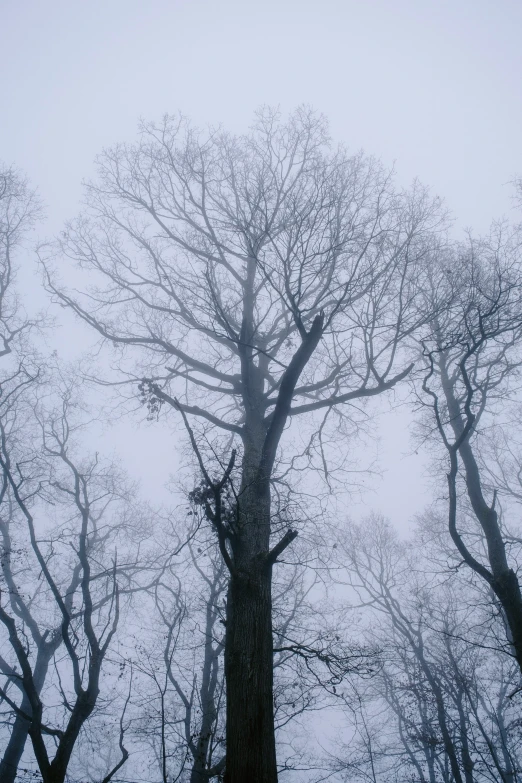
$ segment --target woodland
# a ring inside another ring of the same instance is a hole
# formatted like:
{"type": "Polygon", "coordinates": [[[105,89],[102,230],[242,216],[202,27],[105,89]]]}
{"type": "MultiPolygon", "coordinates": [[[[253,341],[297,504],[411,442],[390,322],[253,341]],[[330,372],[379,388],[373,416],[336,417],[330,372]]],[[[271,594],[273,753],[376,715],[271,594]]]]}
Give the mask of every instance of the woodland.
{"type": "MultiPolygon", "coordinates": [[[[288,115],[262,107],[245,135],[195,127],[179,114],[141,125],[134,141],[106,148],[96,160],[96,175],[85,184],[82,212],[53,239],[35,242],[45,229],[45,205],[25,173],[4,164],[0,173],[0,781],[55,783],[321,783],[515,783],[522,780],[522,529],[519,522],[522,499],[522,219],[493,221],[487,234],[458,233],[443,200],[418,181],[405,188],[379,160],[332,143],[326,118],[305,106],[288,115]],[[431,493],[422,512],[401,532],[365,498],[369,513],[357,518],[339,498],[365,494],[362,480],[381,428],[399,406],[408,420],[411,448],[427,455],[431,493]],[[119,417],[158,433],[168,431],[181,467],[173,472],[169,503],[146,494],[104,442],[103,432],[119,417]],[[45,347],[64,313],[89,343],[72,361],[45,347]],[[35,309],[27,299],[27,280],[45,304],[35,309]]],[[[514,201],[522,206],[522,182],[513,182],[514,201]]]]}

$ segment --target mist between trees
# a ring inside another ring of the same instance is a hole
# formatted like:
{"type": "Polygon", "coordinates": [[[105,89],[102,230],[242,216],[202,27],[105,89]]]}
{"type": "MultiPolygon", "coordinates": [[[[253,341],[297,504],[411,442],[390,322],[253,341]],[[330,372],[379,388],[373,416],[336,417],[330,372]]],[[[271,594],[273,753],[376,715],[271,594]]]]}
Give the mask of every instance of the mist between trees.
{"type": "Polygon", "coordinates": [[[418,182],[405,190],[376,159],[332,145],[324,117],[302,107],[287,118],[263,108],[246,136],[236,137],[221,129],[199,130],[177,115],[140,127],[136,143],[107,149],[98,157],[96,178],[85,186],[85,210],[54,240],[35,249],[50,304],[44,316],[24,313],[15,272],[30,260],[29,231],[43,220],[39,199],[20,172],[4,167],[0,172],[0,555],[0,781],[87,781],[271,783],[278,781],[513,783],[522,779],[522,603],[519,572],[522,477],[519,379],[522,337],[522,233],[517,223],[494,223],[488,236],[455,238],[443,203],[418,182]],[[335,496],[350,489],[352,470],[361,470],[360,435],[372,440],[375,413],[400,398],[411,409],[413,443],[429,452],[433,498],[406,540],[376,513],[358,525],[337,510],[335,496]],[[172,432],[172,448],[185,466],[175,482],[184,502],[168,507],[144,496],[114,458],[87,445],[104,417],[109,410],[172,432]],[[60,307],[72,312],[93,338],[93,353],[67,365],[43,349],[60,316],[60,307]]]}

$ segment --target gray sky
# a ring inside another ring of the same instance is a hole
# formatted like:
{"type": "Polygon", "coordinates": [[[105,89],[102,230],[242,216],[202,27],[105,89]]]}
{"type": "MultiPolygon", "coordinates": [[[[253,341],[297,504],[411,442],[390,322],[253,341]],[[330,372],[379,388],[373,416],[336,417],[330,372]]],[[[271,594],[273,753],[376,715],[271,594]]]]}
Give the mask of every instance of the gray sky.
{"type": "Polygon", "coordinates": [[[230,0],[0,0],[0,49],[2,56],[0,147],[2,157],[23,167],[40,188],[49,205],[52,224],[74,213],[81,178],[90,172],[93,156],[105,145],[133,136],[139,115],[151,119],[180,109],[199,123],[222,122],[232,129],[244,129],[260,103],[280,104],[284,111],[303,101],[311,104],[330,118],[334,138],[395,163],[402,179],[418,176],[445,197],[463,224],[481,227],[509,208],[509,189],[505,185],[522,167],[520,136],[522,125],[522,2],[513,0],[270,0],[256,3],[230,0]]]}
{"type": "MultiPolygon", "coordinates": [[[[287,0],[255,2],[229,0],[0,0],[0,47],[3,75],[0,81],[0,158],[20,166],[38,187],[47,204],[49,218],[44,231],[52,233],[77,212],[81,179],[92,172],[92,159],[103,146],[134,137],[138,117],[156,119],[164,113],[180,110],[200,124],[221,122],[232,130],[246,130],[255,108],[264,102],[288,110],[305,101],[329,116],[333,137],[355,150],[361,148],[396,166],[401,182],[417,176],[445,198],[461,225],[484,230],[491,219],[511,212],[509,180],[522,171],[522,4],[521,0],[287,0]]],[[[422,465],[419,459],[399,459],[408,448],[407,436],[392,445],[405,427],[400,417],[383,442],[383,457],[390,467],[377,505],[390,508],[398,521],[419,507],[421,494],[404,491],[421,482],[422,465]]]]}

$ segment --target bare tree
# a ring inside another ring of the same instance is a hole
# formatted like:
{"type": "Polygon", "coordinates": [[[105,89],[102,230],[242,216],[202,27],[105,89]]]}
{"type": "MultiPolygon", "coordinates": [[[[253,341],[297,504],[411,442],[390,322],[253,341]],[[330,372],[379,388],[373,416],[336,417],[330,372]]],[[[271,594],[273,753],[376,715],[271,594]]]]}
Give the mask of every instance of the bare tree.
{"type": "Polygon", "coordinates": [[[402,561],[400,550],[390,531],[382,521],[376,521],[373,531],[367,525],[365,535],[360,528],[349,537],[350,542],[346,550],[349,565],[354,571],[354,587],[370,598],[374,606],[387,614],[390,619],[393,633],[397,633],[412,653],[432,696],[438,726],[442,739],[445,754],[448,760],[455,783],[464,783],[457,751],[449,723],[445,700],[445,695],[436,672],[430,663],[425,646],[425,641],[422,629],[408,614],[401,605],[400,599],[392,589],[397,583],[400,570],[404,575],[409,565],[406,560],[402,561]]]}
{"type": "MultiPolygon", "coordinates": [[[[40,379],[41,370],[29,340],[30,333],[34,327],[41,323],[41,319],[32,320],[25,314],[16,289],[17,256],[30,229],[42,213],[40,201],[25,178],[16,169],[0,164],[0,357],[2,361],[0,369],[0,416],[16,438],[18,455],[22,453],[22,445],[27,435],[20,423],[30,416],[31,406],[28,395],[40,379]]],[[[0,532],[1,569],[4,580],[4,588],[13,602],[14,579],[11,564],[14,557],[10,531],[10,521],[13,517],[13,499],[4,476],[0,485],[0,505],[1,509],[0,532]]],[[[0,779],[10,783],[15,779],[18,762],[22,754],[27,734],[27,724],[19,715],[15,720],[10,737],[0,762],[0,779]]],[[[55,639],[42,640],[41,653],[35,665],[35,679],[37,687],[41,686],[55,648],[55,639]]],[[[9,678],[12,673],[11,668],[5,659],[0,658],[0,671],[9,678]]],[[[15,608],[23,613],[25,605],[21,604],[15,608]]],[[[26,699],[23,704],[23,710],[28,708],[26,699]]],[[[34,625],[29,624],[28,629],[35,630],[34,625]]],[[[18,685],[18,679],[11,680],[18,685]]]]}
{"type": "MultiPolygon", "coordinates": [[[[131,512],[133,492],[112,469],[97,458],[78,460],[74,455],[74,443],[77,427],[72,424],[71,399],[66,393],[57,412],[38,414],[32,425],[40,421],[42,429],[41,454],[25,452],[22,460],[12,440],[16,433],[8,416],[0,417],[0,466],[2,470],[1,498],[2,572],[5,587],[0,598],[0,621],[6,634],[5,649],[10,651],[9,659],[1,658],[0,669],[5,676],[0,695],[16,716],[10,743],[2,764],[11,768],[3,779],[11,780],[28,733],[44,783],[63,783],[82,726],[90,718],[99,700],[102,670],[118,627],[123,598],[139,589],[135,576],[150,580],[140,556],[140,521],[131,512]],[[130,557],[124,542],[134,541],[136,550],[130,557]],[[45,704],[44,684],[49,692],[49,703],[45,704]],[[51,664],[53,683],[48,682],[51,664]],[[17,551],[21,562],[16,563],[17,551]]],[[[121,759],[114,768],[115,773],[129,756],[120,733],[121,759]]],[[[137,505],[135,514],[144,511],[137,505]]]]}
{"type": "Polygon", "coordinates": [[[426,288],[426,302],[432,304],[435,298],[446,298],[446,305],[433,320],[422,342],[425,371],[422,383],[423,401],[431,407],[433,424],[449,458],[448,484],[449,532],[462,560],[489,585],[506,618],[508,651],[512,651],[522,672],[522,597],[513,542],[503,527],[497,501],[498,490],[504,487],[491,484],[491,475],[481,458],[495,419],[513,394],[521,360],[522,316],[522,268],[519,255],[520,231],[501,225],[496,227],[488,238],[478,241],[470,239],[469,244],[434,256],[430,283],[426,288]]]}
{"type": "MultiPolygon", "coordinates": [[[[174,591],[163,582],[159,583],[155,591],[156,606],[167,632],[163,654],[166,676],[179,701],[184,744],[188,751],[183,757],[190,770],[190,783],[206,783],[223,772],[225,759],[220,736],[223,732],[221,707],[223,700],[222,658],[224,629],[222,623],[226,582],[224,563],[216,558],[216,553],[211,554],[211,565],[210,569],[199,563],[197,555],[191,548],[190,563],[203,584],[203,597],[198,596],[203,612],[201,627],[202,643],[196,645],[196,651],[202,655],[199,667],[194,662],[182,676],[179,655],[175,659],[178,626],[183,619],[183,605],[180,601],[180,589],[174,591]]],[[[191,623],[199,627],[199,612],[192,602],[191,623]]]]}
{"type": "MultiPolygon", "coordinates": [[[[428,580],[433,551],[426,552],[426,542],[399,542],[389,526],[381,520],[374,520],[352,530],[341,546],[348,559],[348,576],[350,584],[362,600],[381,616],[377,635],[383,650],[382,666],[367,688],[371,706],[361,705],[367,716],[361,725],[369,724],[371,729],[382,724],[383,702],[394,717],[396,739],[390,738],[388,722],[388,743],[381,752],[380,764],[376,768],[384,780],[401,779],[411,770],[415,780],[436,783],[517,780],[520,747],[516,704],[509,697],[518,683],[518,669],[513,661],[508,664],[503,653],[487,644],[488,637],[483,628],[483,598],[478,604],[476,590],[460,573],[432,570],[428,580]]],[[[368,754],[361,754],[358,768],[372,766],[368,754]]],[[[355,718],[360,726],[358,711],[355,718]]]]}
{"type": "Polygon", "coordinates": [[[33,224],[42,214],[41,204],[36,194],[30,187],[26,179],[17,171],[0,163],[0,358],[11,354],[14,348],[19,346],[34,322],[26,317],[15,288],[16,270],[16,262],[15,255],[33,224]]]}
{"type": "MultiPolygon", "coordinates": [[[[3,593],[7,598],[12,617],[18,617],[31,637],[36,653],[36,658],[33,665],[33,679],[34,691],[40,696],[48,673],[49,667],[62,640],[60,625],[52,629],[46,628],[43,633],[31,610],[31,600],[25,600],[16,584],[24,577],[14,565],[17,550],[10,531],[18,521],[14,513],[12,500],[8,497],[2,505],[2,516],[0,522],[2,562],[3,593]]],[[[16,669],[2,657],[0,661],[0,671],[5,678],[4,683],[11,683],[19,689],[21,697],[19,709],[9,708],[9,718],[14,717],[9,738],[0,763],[0,779],[6,783],[12,783],[16,778],[18,767],[24,751],[30,723],[26,716],[31,715],[31,704],[16,669]]],[[[79,586],[79,570],[75,569],[71,575],[71,580],[65,591],[66,610],[71,611],[73,597],[79,586]]]]}
{"type": "MultiPolygon", "coordinates": [[[[99,179],[87,187],[87,213],[68,227],[61,239],[62,253],[77,262],[96,283],[84,296],[68,293],[49,270],[45,279],[55,298],[77,314],[120,353],[124,380],[141,379],[141,389],[153,413],[166,406],[200,422],[210,437],[220,436],[218,455],[226,451],[226,437],[240,453],[240,467],[227,457],[222,468],[199,461],[211,493],[207,507],[229,572],[225,658],[227,698],[226,783],[275,782],[277,775],[274,734],[271,583],[273,566],[298,532],[290,529],[276,537],[271,515],[271,481],[283,431],[299,417],[314,432],[343,430],[343,422],[358,414],[353,405],[393,388],[408,375],[411,365],[401,346],[419,321],[419,308],[412,306],[428,235],[441,226],[441,207],[419,185],[406,192],[394,186],[392,174],[371,158],[329,149],[325,120],[306,109],[298,109],[285,124],[276,112],[261,110],[250,135],[236,138],[217,129],[203,135],[177,117],[167,117],[158,125],[143,125],[138,143],[108,150],[98,159],[99,179]],[[219,494],[232,487],[235,497],[234,519],[223,519],[219,494]]],[[[192,436],[195,448],[201,447],[201,427],[192,436]]]]}

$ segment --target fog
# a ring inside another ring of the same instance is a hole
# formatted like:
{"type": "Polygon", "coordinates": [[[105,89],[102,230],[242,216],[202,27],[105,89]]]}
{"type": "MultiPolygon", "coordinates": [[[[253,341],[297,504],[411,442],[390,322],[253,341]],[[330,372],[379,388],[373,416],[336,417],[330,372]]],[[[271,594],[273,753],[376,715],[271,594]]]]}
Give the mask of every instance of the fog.
{"type": "MultiPolygon", "coordinates": [[[[47,221],[38,227],[40,237],[51,236],[78,212],[82,180],[93,174],[93,160],[103,147],[134,138],[139,117],[151,120],[179,110],[201,126],[221,124],[233,132],[243,132],[250,126],[254,110],[265,104],[287,111],[304,102],[328,116],[333,140],[380,157],[386,165],[395,165],[399,180],[405,184],[417,177],[443,197],[454,216],[458,231],[468,227],[480,232],[512,209],[512,178],[522,170],[520,131],[522,120],[520,27],[522,10],[518,2],[340,2],[294,2],[251,4],[236,2],[140,2],[133,0],[103,2],[82,3],[3,2],[0,35],[4,77],[1,86],[0,142],[3,159],[22,168],[38,188],[47,206],[47,221]]],[[[380,486],[378,503],[401,525],[422,507],[426,490],[420,461],[407,458],[412,449],[401,418],[382,447],[384,470],[392,471],[380,486]],[[416,477],[405,508],[394,498],[403,474],[411,488],[412,470],[416,477]]],[[[157,492],[167,476],[150,470],[142,477],[157,492]]],[[[61,335],[59,349],[68,359],[78,351],[61,335]]],[[[34,285],[33,260],[28,257],[27,287],[34,285]]]]}
{"type": "MultiPolygon", "coordinates": [[[[407,188],[417,179],[443,200],[451,218],[447,236],[459,240],[486,233],[493,221],[518,221],[513,182],[522,172],[522,46],[522,4],[514,0],[449,0],[293,1],[250,3],[228,0],[120,0],[80,2],[24,0],[0,2],[0,48],[3,78],[0,83],[0,160],[22,171],[43,200],[45,216],[37,221],[18,252],[17,288],[30,315],[45,309],[55,326],[36,338],[38,349],[73,364],[95,350],[96,334],[66,308],[56,306],[42,289],[35,244],[50,241],[82,210],[83,181],[96,177],[95,158],[105,149],[135,140],[140,120],[159,122],[164,115],[180,113],[201,129],[221,127],[235,134],[247,133],[260,106],[279,108],[283,117],[304,104],[327,117],[333,146],[344,144],[351,155],[362,150],[396,171],[397,186],[407,188]]],[[[367,436],[350,444],[350,464],[356,471],[329,500],[337,515],[359,522],[373,511],[387,516],[398,535],[405,538],[432,502],[446,498],[444,471],[434,479],[434,450],[422,444],[407,386],[372,404],[367,436]]],[[[143,498],[157,504],[183,506],[192,465],[182,420],[147,421],[143,407],[124,415],[106,392],[89,389],[89,400],[113,406],[111,415],[99,412],[85,437],[88,447],[116,458],[139,484],[143,498]]],[[[84,283],[60,256],[57,269],[73,290],[84,283]]],[[[96,354],[108,378],[113,359],[96,354]]]]}
{"type": "Polygon", "coordinates": [[[234,131],[245,130],[259,104],[278,105],[285,111],[303,102],[328,115],[333,137],[355,150],[361,147],[396,167],[404,182],[416,176],[446,198],[461,225],[482,229],[510,208],[508,183],[521,168],[519,134],[521,119],[520,73],[522,65],[519,38],[522,11],[518,2],[335,2],[292,2],[253,4],[229,2],[140,2],[116,0],[110,3],[27,2],[2,4],[2,58],[3,64],[1,140],[5,158],[28,171],[49,204],[50,231],[60,228],[62,220],[75,214],[81,179],[91,174],[93,158],[104,146],[133,137],[138,117],[151,119],[180,110],[201,125],[222,123],[234,131]]]}

